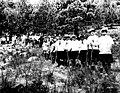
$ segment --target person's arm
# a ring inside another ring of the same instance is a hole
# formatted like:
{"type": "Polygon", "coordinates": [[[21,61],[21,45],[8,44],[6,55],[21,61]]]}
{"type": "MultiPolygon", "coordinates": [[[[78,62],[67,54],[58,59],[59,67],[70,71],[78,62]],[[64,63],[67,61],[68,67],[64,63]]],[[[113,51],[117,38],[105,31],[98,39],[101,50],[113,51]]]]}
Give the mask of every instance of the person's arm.
{"type": "Polygon", "coordinates": [[[113,46],[114,43],[113,39],[111,37],[111,43],[113,46]]]}
{"type": "Polygon", "coordinates": [[[87,49],[91,48],[90,47],[90,37],[88,37],[87,42],[87,49]]]}
{"type": "Polygon", "coordinates": [[[70,43],[69,41],[68,46],[68,51],[72,51],[72,45],[74,47],[71,41],[70,43]]]}
{"type": "Polygon", "coordinates": [[[111,47],[110,46],[111,50],[114,44],[114,42],[111,36],[109,40],[110,41],[111,47]]]}
{"type": "Polygon", "coordinates": [[[82,45],[81,41],[78,41],[79,46],[78,44],[79,48],[79,53],[80,53],[82,45]]]}
{"type": "Polygon", "coordinates": [[[99,38],[97,38],[96,46],[98,47],[99,50],[99,38]]]}
{"type": "Polygon", "coordinates": [[[42,45],[42,49],[45,45],[45,44],[44,42],[42,45]]]}

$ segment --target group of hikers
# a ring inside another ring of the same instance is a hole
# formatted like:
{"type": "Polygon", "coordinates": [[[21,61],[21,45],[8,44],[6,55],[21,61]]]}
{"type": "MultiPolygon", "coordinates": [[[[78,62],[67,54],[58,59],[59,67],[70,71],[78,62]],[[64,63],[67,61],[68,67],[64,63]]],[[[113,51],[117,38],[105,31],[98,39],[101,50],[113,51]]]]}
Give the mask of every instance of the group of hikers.
{"type": "MultiPolygon", "coordinates": [[[[89,34],[90,32],[90,36],[86,37],[88,36],[81,35],[79,38],[79,39],[74,35],[64,35],[64,37],[59,37],[57,41],[51,45],[50,52],[51,50],[51,55],[53,55],[58,64],[58,66],[63,65],[69,65],[69,61],[72,61],[73,67],[76,63],[76,59],[79,59],[81,62],[83,66],[90,65],[88,66],[97,65],[100,61],[106,72],[108,72],[109,71],[111,67],[111,63],[113,62],[113,57],[111,51],[112,46],[114,43],[113,39],[107,34],[108,30],[107,28],[103,28],[102,30],[101,28],[101,34],[99,37],[97,34],[95,30],[96,29],[90,29],[89,34]]],[[[45,51],[47,50],[44,50],[45,44],[44,42],[43,45],[43,51],[45,51]]]]}
{"type": "Polygon", "coordinates": [[[108,29],[105,27],[101,29],[101,35],[97,35],[97,31],[96,33],[95,29],[90,29],[89,32],[90,36],[81,35],[78,39],[78,37],[74,35],[70,35],[66,34],[67,35],[56,37],[58,38],[53,39],[53,42],[50,44],[51,43],[46,41],[48,40],[44,40],[43,44],[42,45],[43,52],[45,57],[47,58],[51,58],[53,61],[54,62],[56,61],[58,64],[58,66],[62,65],[67,66],[69,66],[70,63],[72,63],[72,66],[76,65],[77,59],[81,60],[80,61],[83,66],[90,65],[88,66],[97,65],[99,61],[100,62],[105,70],[106,72],[110,72],[109,71],[111,67],[111,63],[113,62],[113,58],[111,50],[112,46],[114,43],[113,39],[108,33],[108,29]]]}
{"type": "MultiPolygon", "coordinates": [[[[73,35],[66,34],[62,36],[63,35],[56,36],[52,36],[42,35],[38,34],[29,36],[29,37],[26,35],[22,35],[21,37],[17,37],[16,35],[12,37],[12,39],[11,43],[13,46],[17,44],[21,44],[23,46],[28,47],[41,48],[43,51],[43,55],[48,61],[48,59],[52,60],[53,64],[55,62],[57,62],[59,67],[61,65],[65,66],[69,66],[71,63],[73,66],[76,65],[76,60],[80,60],[82,65],[84,66],[89,65],[89,66],[96,65],[99,63],[97,62],[101,62],[101,63],[107,73],[109,71],[111,66],[111,62],[113,62],[113,57],[111,51],[112,46],[114,43],[113,39],[108,33],[108,28],[104,27],[103,27],[100,32],[101,33],[99,36],[94,28],[90,29],[89,30],[89,36],[85,35],[83,35],[81,34],[78,38],[76,35],[72,34],[73,35]]],[[[1,44],[4,43],[5,39],[3,38],[1,38],[1,44]]]]}

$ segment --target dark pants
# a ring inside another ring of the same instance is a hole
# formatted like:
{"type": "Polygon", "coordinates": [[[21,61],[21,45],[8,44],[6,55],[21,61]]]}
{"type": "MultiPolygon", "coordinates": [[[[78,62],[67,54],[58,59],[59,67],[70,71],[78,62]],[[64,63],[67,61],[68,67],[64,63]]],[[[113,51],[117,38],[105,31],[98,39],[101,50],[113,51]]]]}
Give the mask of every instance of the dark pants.
{"type": "Polygon", "coordinates": [[[64,65],[67,66],[69,65],[70,59],[70,51],[65,50],[63,54],[62,54],[64,57],[63,56],[64,60],[64,65]]]}
{"type": "Polygon", "coordinates": [[[64,61],[65,57],[64,54],[65,56],[64,51],[57,51],[56,53],[57,57],[56,62],[57,60],[58,66],[63,65],[64,65],[64,61]]]}
{"type": "Polygon", "coordinates": [[[109,71],[111,67],[111,63],[113,62],[113,58],[112,54],[101,54],[99,55],[100,59],[100,62],[102,62],[103,67],[108,74],[108,70],[109,71]]]}
{"type": "Polygon", "coordinates": [[[94,64],[96,65],[99,60],[99,50],[96,50],[92,49],[94,50],[90,49],[88,51],[88,63],[89,65],[94,64]]]}
{"type": "Polygon", "coordinates": [[[81,62],[83,66],[85,66],[87,61],[87,50],[81,50],[79,55],[79,59],[81,62]]]}
{"type": "Polygon", "coordinates": [[[5,41],[1,41],[1,44],[5,44],[5,41]]]}
{"type": "Polygon", "coordinates": [[[55,63],[56,59],[56,52],[51,52],[52,62],[53,63],[55,63]]]}
{"type": "Polygon", "coordinates": [[[69,54],[69,59],[73,60],[72,61],[72,65],[75,65],[75,60],[78,59],[79,54],[78,53],[80,52],[76,51],[70,51],[69,54]]]}
{"type": "Polygon", "coordinates": [[[49,57],[49,54],[47,50],[43,50],[43,56],[44,56],[47,61],[49,57]]]}
{"type": "Polygon", "coordinates": [[[42,48],[43,42],[40,41],[39,43],[39,47],[42,48]]]}

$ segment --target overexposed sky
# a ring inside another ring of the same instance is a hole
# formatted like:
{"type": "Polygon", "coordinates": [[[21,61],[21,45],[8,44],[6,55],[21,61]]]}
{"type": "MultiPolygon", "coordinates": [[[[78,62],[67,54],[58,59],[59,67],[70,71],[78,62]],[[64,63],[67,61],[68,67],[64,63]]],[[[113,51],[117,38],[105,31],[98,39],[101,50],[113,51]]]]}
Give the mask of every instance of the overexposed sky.
{"type": "Polygon", "coordinates": [[[36,4],[40,2],[42,0],[30,0],[28,1],[32,4],[36,4]]]}
{"type": "MultiPolygon", "coordinates": [[[[29,2],[29,3],[33,4],[37,4],[43,0],[28,0],[29,2]]],[[[10,1],[17,2],[21,0],[3,0],[6,1],[10,1]]],[[[54,2],[58,0],[56,0],[47,0],[50,2],[54,2]]]]}

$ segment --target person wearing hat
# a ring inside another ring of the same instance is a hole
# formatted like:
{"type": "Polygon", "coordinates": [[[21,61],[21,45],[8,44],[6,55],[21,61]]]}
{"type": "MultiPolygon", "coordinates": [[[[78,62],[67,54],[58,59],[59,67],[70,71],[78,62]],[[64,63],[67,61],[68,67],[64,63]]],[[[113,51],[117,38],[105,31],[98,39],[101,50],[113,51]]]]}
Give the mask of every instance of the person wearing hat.
{"type": "Polygon", "coordinates": [[[42,45],[44,40],[44,36],[42,35],[41,35],[38,40],[39,40],[39,47],[42,48],[42,45]]]}
{"type": "Polygon", "coordinates": [[[87,40],[88,42],[88,64],[91,65],[96,65],[99,59],[99,47],[98,42],[99,38],[96,34],[95,29],[92,29],[89,31],[90,35],[87,40]]]}
{"type": "Polygon", "coordinates": [[[47,58],[48,60],[49,54],[49,43],[46,38],[43,42],[42,46],[43,54],[46,60],[47,58]]]}
{"type": "Polygon", "coordinates": [[[80,46],[79,55],[79,59],[81,62],[84,68],[85,66],[87,63],[86,64],[87,60],[87,52],[88,46],[87,48],[88,43],[87,38],[83,35],[81,35],[80,38],[80,46]]]}
{"type": "Polygon", "coordinates": [[[59,42],[56,37],[52,37],[52,41],[49,43],[51,43],[50,46],[50,51],[52,59],[52,62],[55,63],[56,59],[57,54],[56,56],[57,45],[59,45],[56,43],[60,43],[59,42]]]}
{"type": "Polygon", "coordinates": [[[70,37],[72,36],[68,35],[65,35],[64,38],[64,45],[65,43],[64,48],[64,65],[66,65],[67,66],[69,61],[70,55],[71,43],[70,37]]]}
{"type": "Polygon", "coordinates": [[[56,53],[55,52],[56,40],[57,39],[53,39],[52,42],[52,44],[50,46],[50,51],[52,62],[53,63],[55,63],[56,53]]]}
{"type": "Polygon", "coordinates": [[[99,49],[100,53],[99,51],[100,63],[101,61],[104,69],[105,69],[106,73],[110,73],[109,72],[111,66],[111,62],[113,62],[113,59],[111,51],[112,46],[114,43],[113,38],[112,40],[112,36],[111,38],[108,34],[107,36],[108,29],[107,28],[103,28],[101,31],[101,37],[99,39],[99,49]]]}
{"type": "Polygon", "coordinates": [[[69,45],[70,47],[71,52],[70,50],[69,55],[70,59],[72,59],[72,65],[75,65],[75,61],[78,57],[79,50],[80,44],[79,46],[80,42],[81,41],[78,41],[76,36],[74,35],[72,35],[71,38],[72,39],[69,45]]]}
{"type": "Polygon", "coordinates": [[[55,46],[54,50],[56,54],[56,60],[58,64],[58,66],[63,65],[64,56],[64,52],[65,42],[62,38],[58,40],[57,40],[54,45],[55,46]]]}

